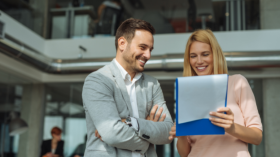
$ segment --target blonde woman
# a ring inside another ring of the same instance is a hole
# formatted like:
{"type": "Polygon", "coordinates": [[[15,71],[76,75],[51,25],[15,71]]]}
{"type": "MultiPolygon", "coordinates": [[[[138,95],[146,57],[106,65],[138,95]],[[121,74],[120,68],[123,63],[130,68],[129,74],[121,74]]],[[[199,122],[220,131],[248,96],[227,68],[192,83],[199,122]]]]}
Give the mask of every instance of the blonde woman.
{"type": "MultiPolygon", "coordinates": [[[[241,75],[234,75],[229,76],[228,85],[228,92],[227,107],[220,108],[216,111],[210,112],[209,114],[218,118],[209,118],[212,123],[225,129],[225,135],[214,135],[192,136],[182,136],[178,137],[177,148],[181,157],[246,157],[250,157],[248,150],[248,143],[259,145],[262,140],[262,125],[253,93],[246,79],[241,75]]],[[[187,43],[184,59],[184,69],[183,76],[189,77],[190,76],[197,76],[219,74],[228,74],[226,61],[222,51],[213,33],[209,30],[198,30],[191,35],[187,43]]],[[[170,140],[176,137],[176,128],[174,124],[170,132],[170,140]]]]}

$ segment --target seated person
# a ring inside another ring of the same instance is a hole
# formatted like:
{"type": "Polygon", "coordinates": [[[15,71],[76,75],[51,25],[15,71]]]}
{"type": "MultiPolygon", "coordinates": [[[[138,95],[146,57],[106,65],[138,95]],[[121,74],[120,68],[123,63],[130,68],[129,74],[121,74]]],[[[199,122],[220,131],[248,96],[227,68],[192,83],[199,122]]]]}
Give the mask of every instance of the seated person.
{"type": "Polygon", "coordinates": [[[64,141],[61,140],[61,136],[62,130],[59,128],[57,127],[53,127],[51,131],[52,139],[43,141],[41,147],[41,153],[40,157],[63,157],[63,153],[64,141]]]}

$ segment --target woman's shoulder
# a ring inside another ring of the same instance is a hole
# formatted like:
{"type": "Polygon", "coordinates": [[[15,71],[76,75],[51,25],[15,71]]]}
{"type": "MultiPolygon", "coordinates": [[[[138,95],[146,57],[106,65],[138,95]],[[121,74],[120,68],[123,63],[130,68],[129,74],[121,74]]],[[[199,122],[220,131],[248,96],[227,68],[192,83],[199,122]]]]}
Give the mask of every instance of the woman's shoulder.
{"type": "Polygon", "coordinates": [[[230,80],[235,82],[238,81],[246,81],[247,83],[247,79],[242,75],[240,74],[233,74],[235,75],[230,75],[229,78],[230,80]]]}
{"type": "Polygon", "coordinates": [[[248,83],[247,79],[242,75],[240,74],[236,74],[234,75],[230,75],[229,78],[228,84],[234,84],[235,87],[241,87],[245,85],[245,87],[248,83]]]}
{"type": "Polygon", "coordinates": [[[42,145],[47,145],[51,144],[51,139],[47,140],[43,140],[42,142],[42,145]]]}
{"type": "Polygon", "coordinates": [[[64,141],[62,140],[60,140],[59,143],[64,144],[64,141]]]}

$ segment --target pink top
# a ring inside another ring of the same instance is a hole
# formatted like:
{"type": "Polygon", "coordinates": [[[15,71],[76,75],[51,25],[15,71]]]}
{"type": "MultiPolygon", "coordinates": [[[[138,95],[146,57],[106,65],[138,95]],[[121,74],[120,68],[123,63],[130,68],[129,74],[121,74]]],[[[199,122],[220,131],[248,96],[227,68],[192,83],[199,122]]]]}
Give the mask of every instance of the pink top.
{"type": "MultiPolygon", "coordinates": [[[[254,127],[262,130],[262,125],[258,111],[253,93],[245,77],[241,75],[235,75],[229,76],[228,87],[227,102],[227,106],[231,109],[234,114],[234,122],[240,125],[247,127],[254,127]]],[[[191,151],[188,157],[250,157],[248,150],[248,144],[226,133],[223,135],[215,135],[193,136],[188,136],[188,141],[191,147],[191,151]]]]}

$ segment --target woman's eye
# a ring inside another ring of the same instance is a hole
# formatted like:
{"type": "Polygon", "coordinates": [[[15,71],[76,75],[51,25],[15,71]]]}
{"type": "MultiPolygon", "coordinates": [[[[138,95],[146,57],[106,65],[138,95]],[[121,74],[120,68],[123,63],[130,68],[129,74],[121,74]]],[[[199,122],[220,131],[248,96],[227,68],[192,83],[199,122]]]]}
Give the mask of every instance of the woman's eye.
{"type": "Polygon", "coordinates": [[[195,58],[197,56],[190,56],[191,58],[195,58]]]}
{"type": "Polygon", "coordinates": [[[139,47],[142,49],[140,50],[145,50],[145,48],[143,47],[139,47]]]}
{"type": "Polygon", "coordinates": [[[204,56],[208,56],[210,54],[204,54],[204,56]]]}

